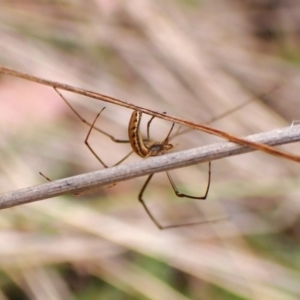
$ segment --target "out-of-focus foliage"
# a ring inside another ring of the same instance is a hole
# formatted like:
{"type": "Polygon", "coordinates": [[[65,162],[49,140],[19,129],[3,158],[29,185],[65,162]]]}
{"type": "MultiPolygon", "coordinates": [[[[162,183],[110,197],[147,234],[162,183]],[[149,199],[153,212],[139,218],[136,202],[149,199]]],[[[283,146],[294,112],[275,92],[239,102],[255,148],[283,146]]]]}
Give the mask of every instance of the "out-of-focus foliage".
{"type": "MultiPolygon", "coordinates": [[[[70,195],[0,211],[0,299],[212,299],[300,299],[299,220],[299,165],[259,153],[253,153],[214,162],[210,194],[206,201],[176,199],[165,174],[156,174],[145,195],[152,211],[163,224],[176,223],[179,212],[183,212],[188,220],[210,220],[228,216],[228,220],[159,232],[136,199],[145,178],[121,183],[112,188],[101,190],[98,194],[78,197],[70,195]]],[[[210,125],[240,136],[289,125],[294,120],[299,118],[299,57],[300,4],[296,0],[280,1],[228,0],[202,1],[114,0],[74,1],[0,1],[0,63],[27,73],[95,91],[159,111],[163,111],[204,124],[252,97],[253,102],[241,110],[210,125]],[[261,97],[276,86],[278,90],[261,97]]],[[[42,172],[51,178],[59,178],[99,169],[100,165],[83,143],[88,130],[73,114],[53,89],[1,74],[0,89],[0,148],[1,192],[12,190],[45,182],[37,172],[42,172]]],[[[126,139],[128,121],[132,111],[106,104],[106,108],[96,125],[120,139],[126,139]]],[[[200,196],[206,186],[207,165],[172,171],[179,189],[200,196]]],[[[111,166],[130,151],[128,145],[117,144],[93,131],[90,143],[104,161],[111,166]]],[[[65,96],[87,120],[92,120],[105,103],[64,92],[65,96]]],[[[190,132],[175,139],[176,150],[191,148],[220,140],[199,132],[190,132]]],[[[162,141],[171,125],[156,119],[151,126],[151,137],[162,141]]],[[[299,144],[284,146],[287,151],[299,152],[299,144]]],[[[133,156],[126,163],[141,159],[133,156]]],[[[147,116],[142,125],[145,133],[147,116]]]]}

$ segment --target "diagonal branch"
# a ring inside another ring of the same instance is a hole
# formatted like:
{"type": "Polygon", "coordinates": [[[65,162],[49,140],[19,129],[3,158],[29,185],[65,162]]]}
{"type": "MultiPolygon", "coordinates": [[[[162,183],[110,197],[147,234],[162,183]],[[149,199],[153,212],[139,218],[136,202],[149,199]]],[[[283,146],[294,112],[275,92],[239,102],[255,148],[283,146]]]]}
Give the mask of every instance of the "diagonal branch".
{"type": "MultiPolygon", "coordinates": [[[[49,198],[61,195],[69,192],[76,193],[85,190],[91,189],[95,190],[100,187],[127,180],[137,177],[159,172],[165,171],[205,162],[254,151],[254,149],[249,147],[239,145],[229,142],[223,142],[215,144],[150,158],[145,159],[137,163],[122,165],[58,180],[43,184],[1,194],[0,197],[0,209],[7,208],[49,198]]],[[[274,146],[300,141],[300,125],[296,125],[288,127],[245,137],[246,140],[257,142],[274,146]]]]}
{"type": "MultiPolygon", "coordinates": [[[[95,99],[110,103],[131,109],[140,111],[141,112],[147,114],[172,122],[197,130],[226,139],[229,141],[267,153],[271,155],[283,158],[294,161],[300,163],[300,156],[294,154],[281,151],[270,146],[243,139],[228,133],[203,124],[198,124],[184,119],[161,113],[145,108],[108,96],[94,92],[82,89],[65,84],[40,78],[18,71],[5,67],[0,65],[0,73],[2,73],[45,85],[58,89],[69,91],[95,99]]],[[[277,87],[273,88],[276,89],[277,87]]]]}

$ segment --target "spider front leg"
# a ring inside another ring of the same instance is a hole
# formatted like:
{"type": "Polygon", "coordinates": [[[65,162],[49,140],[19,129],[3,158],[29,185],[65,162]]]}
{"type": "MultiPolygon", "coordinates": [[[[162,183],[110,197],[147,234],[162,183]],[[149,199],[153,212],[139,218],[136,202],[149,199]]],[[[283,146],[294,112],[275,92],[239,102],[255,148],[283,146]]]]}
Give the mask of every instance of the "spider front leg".
{"type": "MultiPolygon", "coordinates": [[[[97,154],[94,150],[90,145],[88,141],[89,138],[92,131],[95,127],[94,126],[97,120],[102,112],[105,108],[105,107],[101,109],[101,110],[96,116],[92,124],[91,125],[84,142],[85,142],[86,145],[91,152],[96,158],[103,166],[104,168],[108,168],[108,167],[97,154]]],[[[76,192],[77,197],[79,195],[84,195],[93,193],[98,191],[104,188],[105,187],[96,188],[98,187],[91,189],[85,189],[81,191],[77,194],[76,192]]],[[[119,161],[115,164],[112,166],[116,166],[118,165],[127,159],[133,152],[134,151],[131,151],[119,161]]],[[[113,141],[117,143],[121,143],[128,142],[123,140],[121,141],[114,138],[113,137],[113,141]]],[[[116,183],[113,183],[108,186],[105,188],[110,188],[116,185],[116,183]]],[[[111,135],[110,135],[105,132],[105,135],[112,137],[111,135]]],[[[101,131],[102,134],[105,131],[101,131]]]]}
{"type": "MultiPolygon", "coordinates": [[[[83,189],[78,192],[71,192],[69,193],[75,196],[79,196],[91,194],[99,191],[100,190],[107,188],[111,188],[115,186],[116,184],[117,183],[112,183],[107,186],[103,187],[98,187],[91,189],[83,189]]],[[[48,181],[51,182],[52,180],[43,174],[44,173],[39,172],[40,175],[48,181]]]]}
{"type": "Polygon", "coordinates": [[[206,200],[209,191],[211,180],[211,162],[209,162],[208,174],[208,178],[206,191],[204,195],[202,196],[193,196],[182,193],[179,192],[169,172],[167,171],[166,173],[170,182],[171,185],[176,195],[176,196],[181,197],[185,197],[191,199],[202,200],[206,200]]]}
{"type": "MultiPolygon", "coordinates": [[[[148,122],[147,125],[147,141],[148,141],[152,140],[150,138],[150,126],[152,122],[155,117],[156,116],[152,116],[148,122]]],[[[163,112],[163,114],[166,114],[166,112],[163,112]]]]}
{"type": "Polygon", "coordinates": [[[148,185],[154,174],[150,174],[144,184],[138,196],[139,202],[141,203],[149,217],[153,222],[159,229],[164,229],[167,227],[162,226],[156,219],[152,214],[150,210],[143,199],[143,197],[142,199],[145,190],[148,185]]]}
{"type": "MultiPolygon", "coordinates": [[[[96,158],[103,166],[104,168],[108,168],[108,167],[96,153],[89,143],[88,140],[92,131],[95,127],[94,126],[97,120],[102,112],[105,108],[105,107],[101,109],[101,110],[96,116],[92,124],[91,125],[87,135],[84,142],[88,148],[91,152],[96,158]]],[[[128,153],[128,154],[115,164],[112,166],[116,166],[118,165],[128,158],[133,152],[134,151],[132,151],[128,153]]],[[[128,142],[130,141],[126,141],[122,140],[122,141],[114,139],[114,142],[119,143],[123,143],[128,142]]],[[[105,135],[112,137],[112,136],[108,134],[105,132],[105,135]]],[[[104,131],[101,131],[102,134],[104,131]]]]}
{"type": "MultiPolygon", "coordinates": [[[[157,228],[162,230],[164,229],[168,229],[172,228],[189,226],[194,225],[206,223],[208,223],[211,221],[206,221],[192,222],[180,224],[176,224],[164,226],[160,224],[160,223],[154,216],[146,204],[143,198],[143,195],[146,189],[154,174],[150,174],[152,175],[149,175],[142,188],[138,196],[139,202],[141,203],[149,217],[157,227],[157,228]]],[[[178,197],[184,197],[192,199],[206,200],[209,190],[211,178],[211,162],[209,162],[208,178],[208,182],[205,194],[202,196],[192,196],[185,194],[179,192],[175,185],[173,180],[170,175],[169,172],[166,172],[169,180],[173,189],[175,193],[178,197]]],[[[224,219],[225,218],[221,218],[220,220],[224,219]]],[[[217,221],[219,220],[215,220],[213,221],[217,221]]]]}
{"type": "MultiPolygon", "coordinates": [[[[84,142],[88,148],[91,152],[102,165],[105,168],[109,168],[96,153],[89,143],[88,140],[92,131],[92,130],[96,130],[102,134],[108,137],[113,141],[117,143],[129,143],[129,141],[127,140],[123,140],[117,139],[108,133],[96,127],[95,128],[95,124],[100,115],[105,108],[102,108],[101,110],[96,116],[92,123],[90,123],[83,118],[73,107],[63,96],[54,86],[55,91],[60,95],[60,96],[63,100],[73,112],[82,122],[90,127],[84,142]]],[[[76,196],[80,195],[92,193],[102,189],[106,187],[101,187],[99,188],[89,189],[83,190],[78,193],[71,193],[76,196]]],[[[129,157],[133,152],[134,151],[131,151],[119,161],[115,164],[113,166],[119,165],[121,163],[129,157]]],[[[41,176],[45,178],[46,180],[51,181],[48,177],[43,174],[44,173],[39,172],[41,176]]],[[[112,183],[106,188],[108,188],[112,187],[116,185],[116,183],[112,183]]]]}
{"type": "MultiPolygon", "coordinates": [[[[92,130],[95,130],[106,136],[116,143],[129,143],[129,140],[125,140],[117,139],[115,137],[99,128],[95,126],[95,124],[100,115],[105,108],[102,108],[95,118],[92,123],[89,122],[84,119],[74,108],[59,91],[55,86],[54,89],[58,94],[61,98],[73,112],[79,119],[80,121],[89,126],[89,130],[87,135],[85,139],[85,143],[88,148],[96,158],[103,166],[103,167],[108,168],[108,167],[96,153],[90,145],[89,146],[88,140],[92,130]]],[[[132,150],[130,153],[129,153],[123,158],[115,164],[113,166],[119,165],[121,163],[129,157],[133,152],[132,150]]]]}
{"type": "MultiPolygon", "coordinates": [[[[93,124],[84,119],[66,99],[59,91],[55,86],[54,89],[58,94],[61,98],[72,111],[77,117],[83,123],[91,128],[93,124]]],[[[129,141],[127,140],[117,139],[113,136],[106,132],[95,126],[93,126],[93,129],[101,133],[109,138],[113,141],[117,143],[129,143],[129,141]]],[[[101,112],[103,110],[102,108],[101,112]]]]}

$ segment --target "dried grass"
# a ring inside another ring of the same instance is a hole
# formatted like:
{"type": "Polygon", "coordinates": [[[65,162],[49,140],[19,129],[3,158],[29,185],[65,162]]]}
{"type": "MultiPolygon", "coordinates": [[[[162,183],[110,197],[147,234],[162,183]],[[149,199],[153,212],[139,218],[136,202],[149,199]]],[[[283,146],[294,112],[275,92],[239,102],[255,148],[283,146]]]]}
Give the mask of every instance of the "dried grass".
{"type": "MultiPolygon", "coordinates": [[[[299,166],[264,154],[254,153],[213,163],[213,181],[209,200],[195,203],[201,218],[209,219],[229,215],[228,221],[159,232],[148,218],[136,199],[143,180],[122,183],[95,196],[76,198],[68,196],[1,211],[0,220],[0,299],[77,299],[110,298],[119,299],[299,299],[299,266],[298,262],[299,234],[298,210],[299,186],[299,166]]],[[[218,128],[242,136],[288,125],[298,117],[299,78],[297,66],[299,51],[297,35],[299,28],[299,6],[298,1],[280,2],[282,6],[264,7],[256,1],[152,1],[148,0],[114,1],[81,1],[49,2],[32,0],[19,2],[2,1],[0,15],[1,44],[0,59],[1,64],[39,76],[100,92],[143,106],[204,123],[236,105],[277,85],[280,90],[213,124],[218,128]]],[[[51,89],[17,79],[1,76],[1,115],[0,122],[1,190],[6,191],[41,183],[39,170],[53,178],[64,177],[98,169],[99,165],[83,144],[87,128],[79,122],[51,89]]],[[[131,111],[108,105],[98,125],[120,138],[126,138],[126,127],[131,111]]],[[[128,148],[113,143],[100,135],[95,134],[91,142],[104,161],[111,165],[128,152],[128,148]]],[[[180,169],[175,174],[185,187],[192,186],[197,193],[197,182],[206,177],[206,165],[193,169],[180,169]]],[[[102,107],[102,103],[64,93],[90,121],[102,107]]],[[[179,138],[178,150],[199,146],[199,137],[205,145],[217,139],[200,133],[192,132],[179,138]]],[[[155,200],[174,199],[167,181],[162,178],[153,183],[147,196],[155,200]]],[[[160,140],[171,125],[158,120],[153,127],[152,136],[160,140]]],[[[290,151],[299,152],[299,145],[284,146],[290,151]]],[[[169,219],[158,209],[164,222],[177,222],[169,219]]],[[[170,210],[180,207],[175,203],[168,206],[170,210]]]]}

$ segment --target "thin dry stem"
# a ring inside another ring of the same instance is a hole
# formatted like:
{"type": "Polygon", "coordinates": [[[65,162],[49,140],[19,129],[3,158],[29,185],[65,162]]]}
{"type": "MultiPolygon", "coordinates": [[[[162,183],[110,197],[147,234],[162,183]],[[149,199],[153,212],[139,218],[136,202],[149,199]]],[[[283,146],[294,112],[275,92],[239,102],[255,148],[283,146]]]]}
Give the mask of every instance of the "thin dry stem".
{"type": "MultiPolygon", "coordinates": [[[[5,193],[0,196],[0,209],[7,208],[49,198],[72,192],[73,193],[79,193],[84,190],[93,189],[138,177],[150,174],[174,169],[196,164],[215,160],[231,156],[250,152],[255,150],[253,148],[242,146],[229,142],[223,142],[215,144],[197,148],[145,159],[141,162],[130,164],[126,164],[97,171],[83,174],[50,182],[40,185],[5,193]]],[[[245,139],[273,146],[296,142],[300,140],[300,125],[297,125],[245,137],[245,139]]]]}
{"type": "MultiPolygon", "coordinates": [[[[89,97],[94,99],[99,100],[121,106],[127,108],[140,111],[147,114],[175,123],[197,130],[226,139],[229,141],[267,153],[271,155],[283,158],[294,161],[300,163],[300,156],[294,154],[281,151],[267,145],[243,139],[228,133],[203,124],[199,124],[180,118],[161,113],[142,107],[105,95],[90,91],[65,84],[53,81],[44,79],[34,76],[18,71],[2,66],[0,66],[0,73],[2,73],[45,85],[50,86],[56,89],[60,89],[72,92],[89,97]]],[[[275,86],[272,90],[278,89],[275,86]]],[[[267,94],[271,92],[269,91],[267,94]]]]}

